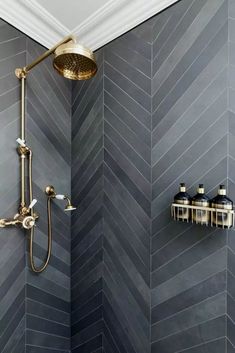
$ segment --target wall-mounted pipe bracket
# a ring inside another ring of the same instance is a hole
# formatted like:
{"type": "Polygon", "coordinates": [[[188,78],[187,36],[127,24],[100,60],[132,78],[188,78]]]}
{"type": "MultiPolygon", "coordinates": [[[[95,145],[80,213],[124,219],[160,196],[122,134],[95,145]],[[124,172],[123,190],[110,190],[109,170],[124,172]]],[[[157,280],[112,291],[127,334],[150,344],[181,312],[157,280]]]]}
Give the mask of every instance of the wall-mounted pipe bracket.
{"type": "Polygon", "coordinates": [[[26,78],[27,75],[25,71],[24,72],[24,68],[16,68],[15,70],[15,74],[18,79],[26,78]]]}

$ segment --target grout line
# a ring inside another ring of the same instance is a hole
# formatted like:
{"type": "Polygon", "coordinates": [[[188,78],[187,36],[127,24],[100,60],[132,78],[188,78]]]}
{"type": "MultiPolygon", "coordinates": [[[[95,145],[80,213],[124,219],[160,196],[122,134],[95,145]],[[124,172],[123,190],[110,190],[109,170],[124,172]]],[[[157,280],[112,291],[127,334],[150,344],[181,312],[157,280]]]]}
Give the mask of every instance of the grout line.
{"type": "MultiPolygon", "coordinates": [[[[227,315],[225,314],[221,314],[219,315],[214,317],[208,320],[205,320],[201,322],[198,324],[196,324],[192,326],[188,327],[183,330],[179,331],[179,332],[168,335],[161,339],[154,341],[152,342],[155,343],[166,340],[167,339],[169,339],[169,337],[175,336],[180,333],[181,333],[181,334],[190,330],[196,327],[200,326],[204,324],[212,321],[223,317],[227,315]]],[[[182,351],[176,351],[174,353],[180,352],[179,353],[182,351]]]]}

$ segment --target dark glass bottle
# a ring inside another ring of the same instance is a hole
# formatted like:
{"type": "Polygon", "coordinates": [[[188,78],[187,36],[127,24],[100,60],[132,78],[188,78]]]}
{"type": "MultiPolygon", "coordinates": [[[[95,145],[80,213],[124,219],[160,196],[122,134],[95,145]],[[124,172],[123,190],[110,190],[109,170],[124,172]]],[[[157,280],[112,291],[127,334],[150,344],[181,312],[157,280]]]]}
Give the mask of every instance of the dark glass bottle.
{"type": "MultiPolygon", "coordinates": [[[[211,200],[211,207],[214,208],[230,210],[234,209],[233,208],[233,201],[229,199],[226,195],[226,189],[224,185],[219,185],[218,195],[211,200]]],[[[214,226],[221,228],[231,228],[233,225],[233,215],[230,213],[217,212],[213,211],[212,214],[212,222],[214,226]]]]}
{"type": "MultiPolygon", "coordinates": [[[[190,205],[191,201],[191,199],[190,195],[186,192],[186,188],[185,183],[181,183],[180,185],[179,192],[174,197],[174,203],[188,205],[190,205]]],[[[190,210],[186,208],[179,207],[175,207],[175,213],[174,215],[175,219],[185,222],[189,222],[190,220],[190,210]]]]}
{"type": "MultiPolygon", "coordinates": [[[[192,205],[195,206],[204,207],[208,207],[210,206],[210,202],[209,198],[205,193],[203,184],[199,184],[199,188],[197,189],[197,193],[192,199],[192,205]]],[[[197,209],[193,209],[192,212],[192,218],[195,223],[204,224],[208,224],[210,220],[210,216],[209,211],[197,209]]]]}

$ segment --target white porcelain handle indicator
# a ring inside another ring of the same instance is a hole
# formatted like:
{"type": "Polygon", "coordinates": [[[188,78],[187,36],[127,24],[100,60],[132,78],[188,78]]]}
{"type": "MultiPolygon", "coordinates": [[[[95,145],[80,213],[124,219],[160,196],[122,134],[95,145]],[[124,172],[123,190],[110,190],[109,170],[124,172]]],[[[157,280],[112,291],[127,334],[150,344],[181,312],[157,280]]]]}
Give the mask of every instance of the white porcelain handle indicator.
{"type": "Polygon", "coordinates": [[[29,206],[30,209],[34,207],[34,206],[37,202],[37,199],[33,199],[29,206]]]}
{"type": "Polygon", "coordinates": [[[20,146],[25,147],[26,147],[26,143],[25,140],[20,139],[22,138],[17,138],[16,141],[20,146]]]}
{"type": "Polygon", "coordinates": [[[59,200],[64,200],[65,196],[66,195],[58,194],[54,197],[59,200]]]}

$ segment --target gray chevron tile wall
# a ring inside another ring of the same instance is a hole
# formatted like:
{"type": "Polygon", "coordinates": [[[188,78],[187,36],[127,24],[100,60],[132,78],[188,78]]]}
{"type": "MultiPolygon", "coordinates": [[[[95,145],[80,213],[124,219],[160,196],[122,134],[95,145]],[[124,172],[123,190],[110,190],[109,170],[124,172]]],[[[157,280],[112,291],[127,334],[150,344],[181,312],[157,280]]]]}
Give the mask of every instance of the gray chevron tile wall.
{"type": "MultiPolygon", "coordinates": [[[[91,85],[73,84],[73,97],[80,97],[80,114],[75,103],[72,119],[72,130],[74,134],[72,149],[80,152],[72,153],[73,158],[82,159],[81,164],[72,163],[73,186],[72,193],[86,204],[88,215],[72,231],[76,245],[79,241],[78,253],[74,253],[74,263],[85,257],[87,262],[85,288],[89,288],[82,326],[78,330],[74,324],[73,336],[79,338],[75,352],[88,352],[99,351],[121,353],[129,352],[176,353],[218,352],[235,351],[234,344],[233,312],[234,306],[233,231],[229,232],[172,222],[168,210],[173,196],[177,191],[180,181],[185,181],[193,195],[198,184],[204,182],[209,196],[214,195],[220,183],[227,183],[231,197],[235,198],[233,187],[233,67],[233,2],[218,0],[182,0],[104,47],[101,53],[103,82],[99,76],[91,85]],[[76,135],[80,132],[82,139],[89,126],[95,138],[89,148],[81,149],[81,142],[76,141],[76,135]],[[75,190],[79,168],[86,177],[87,182],[79,187],[86,189],[86,194],[75,190]],[[91,119],[99,110],[101,119],[99,131],[91,119]],[[98,82],[101,102],[95,92],[98,82]],[[98,233],[102,238],[98,244],[97,239],[98,233]],[[92,212],[87,209],[93,202],[92,212]],[[97,231],[97,220],[101,223],[97,231]],[[228,52],[231,58],[228,66],[228,52]],[[100,172],[94,177],[98,167],[100,172]]],[[[79,305],[79,289],[74,287],[74,311],[78,305],[83,309],[84,301],[83,296],[79,305]]]]}
{"type": "MultiPolygon", "coordinates": [[[[0,293],[0,351],[4,353],[153,353],[235,353],[235,241],[235,232],[178,223],[171,221],[169,207],[180,182],[185,181],[192,195],[199,183],[204,182],[209,196],[214,195],[220,183],[226,183],[231,198],[235,200],[234,152],[235,148],[234,100],[235,92],[235,8],[233,0],[182,0],[97,51],[98,73],[92,80],[72,83],[51,71],[51,58],[44,62],[29,74],[27,89],[27,139],[34,151],[34,187],[40,219],[35,238],[35,254],[38,265],[45,257],[47,228],[44,187],[53,183],[58,191],[72,193],[73,202],[78,205],[78,212],[68,217],[59,203],[53,204],[53,255],[47,271],[37,277],[31,273],[27,262],[28,252],[26,239],[20,230],[2,230],[0,240],[0,293]]],[[[19,195],[18,157],[14,150],[19,127],[19,84],[14,75],[14,68],[29,62],[43,51],[42,47],[6,23],[0,21],[0,139],[2,155],[1,194],[0,210],[3,217],[15,212],[19,195]]]]}
{"type": "Polygon", "coordinates": [[[74,213],[71,219],[71,247],[71,292],[72,296],[71,311],[71,327],[72,339],[71,344],[72,352],[80,353],[93,352],[102,353],[103,314],[102,305],[103,271],[103,210],[103,161],[104,157],[103,140],[104,142],[103,131],[103,51],[101,50],[97,56],[99,71],[94,79],[80,83],[78,80],[73,86],[72,95],[72,191],[74,202],[79,205],[79,217],[74,213]]]}
{"type": "MultiPolygon", "coordinates": [[[[235,149],[234,151],[235,139],[235,109],[233,96],[235,92],[235,55],[234,57],[235,49],[235,34],[234,30],[235,22],[235,10],[234,3],[229,0],[228,38],[228,50],[229,56],[228,61],[229,65],[228,72],[228,120],[229,127],[228,144],[228,186],[230,191],[231,197],[235,197],[235,180],[234,157],[235,149]]],[[[227,323],[227,352],[230,353],[235,351],[235,320],[234,316],[235,298],[234,286],[235,272],[234,262],[235,260],[235,234],[234,230],[230,230],[228,234],[228,246],[227,269],[227,316],[228,314],[227,323]]]]}
{"type": "MultiPolygon", "coordinates": [[[[60,193],[70,194],[71,189],[71,83],[52,71],[52,59],[49,58],[34,69],[28,76],[27,95],[27,113],[28,135],[27,139],[34,152],[34,190],[35,196],[38,200],[37,208],[40,215],[39,223],[35,233],[35,255],[38,266],[45,257],[47,246],[47,226],[46,199],[44,191],[46,185],[51,184],[55,186],[56,190],[60,193]]],[[[32,274],[27,265],[26,280],[26,353],[70,353],[70,347],[70,259],[71,245],[70,238],[70,215],[63,210],[64,203],[54,202],[52,211],[53,223],[53,253],[48,269],[39,275],[32,274]]],[[[27,37],[26,50],[26,63],[31,62],[46,50],[27,37]]]]}
{"type": "MultiPolygon", "coordinates": [[[[0,120],[1,168],[0,178],[1,182],[1,194],[0,211],[2,216],[6,217],[16,211],[15,207],[19,198],[18,190],[19,186],[18,159],[15,149],[15,137],[18,132],[19,94],[19,84],[14,77],[14,68],[18,65],[24,65],[26,57],[26,39],[21,33],[4,22],[0,20],[0,120]]],[[[0,291],[1,295],[0,302],[0,351],[5,353],[14,352],[24,353],[25,349],[25,286],[25,243],[23,233],[15,229],[2,229],[0,239],[0,291]]]]}
{"type": "MultiPolygon", "coordinates": [[[[169,205],[180,181],[185,181],[189,188],[190,195],[194,193],[198,183],[204,183],[209,195],[214,195],[219,183],[227,183],[228,143],[228,106],[227,102],[228,46],[228,1],[181,1],[164,13],[167,18],[165,26],[158,29],[153,46],[152,95],[153,99],[152,112],[152,196],[151,297],[151,330],[152,352],[174,353],[179,352],[226,352],[226,300],[227,232],[191,225],[176,224],[169,219],[169,205]]],[[[156,27],[160,18],[156,20],[156,27]]]]}
{"type": "MultiPolygon", "coordinates": [[[[48,270],[39,276],[32,273],[28,268],[27,262],[28,256],[28,249],[23,230],[8,229],[1,229],[0,272],[0,288],[1,293],[0,308],[0,352],[5,353],[39,353],[43,352],[52,353],[70,353],[70,217],[64,213],[62,208],[56,204],[53,208],[54,239],[53,244],[53,255],[48,270]]],[[[71,151],[71,108],[71,83],[54,74],[51,70],[51,63],[45,61],[28,76],[27,95],[27,141],[34,151],[34,188],[35,196],[38,200],[38,210],[40,214],[40,221],[35,236],[35,256],[38,265],[44,258],[47,242],[46,198],[44,194],[44,189],[47,184],[54,184],[59,191],[70,193],[71,151]]],[[[14,74],[15,68],[23,66],[42,53],[45,49],[6,23],[0,20],[0,71],[1,157],[1,216],[6,217],[16,213],[19,200],[19,183],[18,160],[15,141],[19,133],[20,95],[20,88],[19,83],[14,74]]]]}

